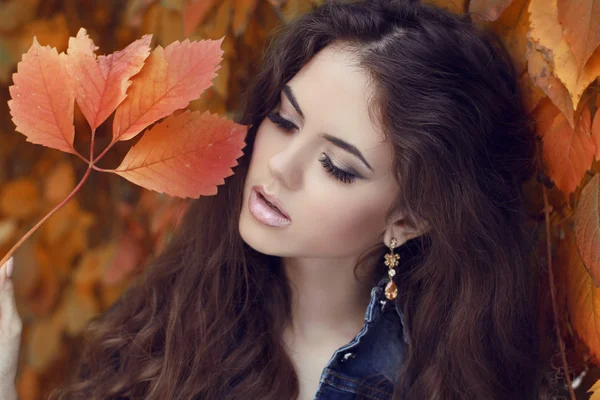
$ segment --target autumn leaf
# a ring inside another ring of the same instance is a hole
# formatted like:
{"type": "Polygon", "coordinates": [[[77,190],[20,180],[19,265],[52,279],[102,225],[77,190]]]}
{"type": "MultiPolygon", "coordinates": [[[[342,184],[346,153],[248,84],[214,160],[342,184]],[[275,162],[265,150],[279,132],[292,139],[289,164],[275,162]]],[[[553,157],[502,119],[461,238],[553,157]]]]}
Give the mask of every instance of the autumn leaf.
{"type": "Polygon", "coordinates": [[[600,74],[600,51],[595,51],[581,70],[575,58],[567,41],[559,22],[559,14],[557,0],[531,0],[529,8],[531,25],[529,34],[532,41],[536,43],[538,49],[544,48],[548,56],[549,62],[553,67],[553,73],[566,87],[570,95],[574,110],[578,109],[579,102],[585,90],[600,74]]]}
{"type": "Polygon", "coordinates": [[[549,177],[554,181],[556,185],[567,197],[579,184],[586,170],[591,166],[596,150],[596,146],[590,131],[590,115],[589,108],[585,108],[577,122],[576,129],[572,128],[563,114],[549,102],[543,102],[536,117],[538,128],[542,138],[543,159],[548,170],[549,177]]]}
{"type": "Polygon", "coordinates": [[[235,126],[231,121],[221,120],[215,114],[186,111],[169,117],[146,132],[139,142],[128,153],[121,164],[114,172],[128,180],[139,185],[171,196],[196,198],[202,195],[212,195],[216,193],[216,186],[224,183],[223,178],[232,175],[231,168],[237,164],[236,159],[242,155],[243,141],[246,131],[235,126]],[[170,134],[177,131],[177,135],[170,134]]]}
{"type": "Polygon", "coordinates": [[[559,250],[567,252],[569,256],[560,277],[565,281],[567,309],[569,316],[569,320],[577,335],[586,345],[589,349],[591,359],[597,357],[600,353],[600,317],[597,312],[600,305],[600,289],[595,286],[591,277],[582,262],[579,255],[577,246],[574,242],[573,235],[566,234],[564,240],[559,245],[559,250]]]}
{"type": "Polygon", "coordinates": [[[217,2],[217,0],[185,0],[182,10],[183,32],[186,37],[193,33],[200,22],[202,22],[208,13],[217,2]]]}
{"type": "Polygon", "coordinates": [[[527,33],[529,29],[529,13],[527,12],[529,5],[529,0],[513,0],[508,7],[506,7],[500,16],[494,20],[494,22],[487,25],[495,32],[505,45],[507,50],[516,69],[516,74],[521,77],[523,73],[527,68],[527,60],[525,56],[527,49],[527,33]]]}
{"type": "Polygon", "coordinates": [[[591,131],[592,137],[593,137],[596,144],[596,151],[595,156],[596,160],[600,160],[600,113],[596,112],[594,119],[592,123],[591,131]]]}
{"type": "MultiPolygon", "coordinates": [[[[0,262],[4,263],[28,237],[49,219],[55,219],[87,179],[92,170],[113,172],[148,189],[175,196],[196,198],[217,193],[217,186],[224,183],[224,178],[233,174],[232,168],[242,154],[247,127],[207,113],[188,112],[170,115],[200,97],[203,91],[211,86],[224,51],[219,48],[225,36],[218,40],[173,42],[165,48],[159,46],[148,56],[151,36],[147,35],[132,43],[123,50],[106,56],[95,57],[97,48],[82,27],[76,37],[70,39],[68,54],[58,54],[55,48],[40,46],[36,39],[19,64],[10,89],[11,98],[9,105],[17,130],[27,136],[30,141],[77,155],[88,163],[88,168],[75,188],[13,246],[0,262]],[[95,165],[117,141],[131,139],[147,127],[165,117],[170,117],[150,130],[129,152],[117,170],[105,170],[95,165]],[[92,129],[90,148],[91,159],[87,160],[74,150],[73,143],[75,133],[73,123],[75,98],[92,129]],[[95,129],[114,112],[113,140],[98,157],[93,157],[95,129]]],[[[85,246],[80,234],[73,239],[85,246]]]]}
{"type": "Polygon", "coordinates": [[[529,42],[527,46],[526,55],[528,72],[531,79],[534,84],[543,91],[554,104],[563,114],[569,123],[571,127],[575,126],[574,117],[574,109],[571,97],[567,89],[561,81],[554,74],[551,67],[552,60],[551,52],[541,46],[538,50],[535,42],[529,42]]]}
{"type": "Polygon", "coordinates": [[[469,13],[484,21],[493,21],[497,20],[507,7],[511,5],[512,0],[472,0],[469,4],[469,13]]]}
{"type": "Polygon", "coordinates": [[[40,45],[34,36],[32,46],[19,63],[17,73],[13,75],[14,85],[9,87],[11,98],[8,102],[11,115],[17,131],[27,136],[27,141],[53,148],[69,153],[78,154],[73,145],[75,132],[73,123],[75,95],[66,70],[66,56],[63,52],[59,55],[55,48],[40,45]]]}
{"type": "Polygon", "coordinates": [[[600,400],[600,380],[598,380],[588,389],[587,393],[592,392],[592,394],[589,400],[600,400]]]}
{"type": "Polygon", "coordinates": [[[113,142],[118,140],[122,141],[131,139],[151,124],[175,111],[186,107],[190,101],[197,99],[205,89],[211,86],[211,81],[216,75],[223,52],[219,47],[224,38],[217,40],[211,40],[174,42],[165,48],[158,46],[152,51],[140,73],[136,76],[128,92],[128,97],[119,106],[116,111],[113,126],[113,142]]]}
{"type": "Polygon", "coordinates": [[[126,97],[126,92],[131,83],[129,79],[140,71],[150,52],[151,35],[145,35],[140,39],[135,41],[124,49],[109,55],[96,58],[94,51],[98,49],[88,35],[85,29],[81,28],[75,38],[69,38],[69,44],[67,62],[67,71],[72,80],[76,83],[74,86],[77,102],[93,131],[109,117],[126,97]]]}
{"type": "Polygon", "coordinates": [[[574,231],[577,245],[581,259],[590,276],[595,287],[600,287],[600,212],[599,204],[600,196],[600,175],[595,175],[582,190],[575,212],[574,227],[574,231]]]}
{"type": "Polygon", "coordinates": [[[600,3],[596,0],[558,0],[558,19],[563,28],[564,36],[570,47],[575,59],[579,66],[579,71],[586,64],[588,60],[600,44],[600,3]]]}

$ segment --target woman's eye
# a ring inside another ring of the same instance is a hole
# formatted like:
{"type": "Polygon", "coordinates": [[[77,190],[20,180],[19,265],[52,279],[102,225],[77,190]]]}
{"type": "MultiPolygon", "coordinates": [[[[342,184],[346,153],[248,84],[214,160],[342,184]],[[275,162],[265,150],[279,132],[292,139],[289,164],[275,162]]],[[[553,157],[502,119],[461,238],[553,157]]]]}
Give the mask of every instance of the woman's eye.
{"type": "Polygon", "coordinates": [[[268,113],[267,118],[268,118],[274,123],[281,128],[288,132],[298,128],[290,121],[282,117],[278,111],[268,113]]]}
{"type": "MultiPolygon", "coordinates": [[[[318,159],[328,173],[336,179],[344,183],[350,184],[350,183],[354,182],[357,176],[354,174],[345,171],[334,166],[329,157],[325,153],[321,153],[324,158],[318,159]]],[[[274,111],[267,114],[267,118],[284,130],[288,132],[298,128],[290,121],[282,117],[278,111],[274,111]]]]}
{"type": "Polygon", "coordinates": [[[349,184],[355,181],[357,175],[342,170],[338,168],[333,165],[330,159],[324,152],[320,154],[324,157],[319,160],[327,172],[332,176],[341,182],[349,184]]]}

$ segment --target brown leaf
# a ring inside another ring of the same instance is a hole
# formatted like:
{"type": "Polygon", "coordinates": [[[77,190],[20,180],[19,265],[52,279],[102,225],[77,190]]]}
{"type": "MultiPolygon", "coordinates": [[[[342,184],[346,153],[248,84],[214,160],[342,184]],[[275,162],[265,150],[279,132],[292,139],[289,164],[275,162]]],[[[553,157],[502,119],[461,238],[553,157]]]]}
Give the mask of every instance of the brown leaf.
{"type": "Polygon", "coordinates": [[[575,129],[572,129],[563,114],[549,102],[544,102],[538,109],[536,117],[539,132],[542,137],[543,147],[543,158],[548,171],[548,175],[567,198],[579,184],[587,169],[591,166],[596,149],[596,145],[590,134],[590,113],[587,107],[583,111],[575,129]]]}

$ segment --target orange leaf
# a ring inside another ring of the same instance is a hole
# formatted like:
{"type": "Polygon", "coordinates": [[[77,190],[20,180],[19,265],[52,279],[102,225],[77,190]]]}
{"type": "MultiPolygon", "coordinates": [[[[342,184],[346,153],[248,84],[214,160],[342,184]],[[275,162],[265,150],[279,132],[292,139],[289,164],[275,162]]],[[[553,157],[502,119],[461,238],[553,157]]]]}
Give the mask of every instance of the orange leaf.
{"type": "Polygon", "coordinates": [[[538,127],[543,143],[543,158],[548,170],[548,175],[555,183],[558,188],[568,197],[579,184],[586,170],[591,166],[596,149],[596,145],[590,134],[590,115],[589,108],[585,107],[577,123],[576,129],[571,128],[565,116],[548,101],[540,105],[540,112],[537,118],[538,127]]]}
{"type": "MultiPolygon", "coordinates": [[[[527,33],[529,29],[529,16],[528,9],[530,0],[513,0],[512,2],[493,23],[488,26],[495,32],[505,45],[507,50],[516,69],[517,75],[521,76],[527,68],[527,62],[525,55],[527,48],[527,33]]],[[[475,4],[471,1],[471,5],[475,4]]]]}
{"type": "Polygon", "coordinates": [[[199,98],[203,91],[212,85],[211,81],[216,75],[223,52],[219,47],[225,37],[218,40],[212,40],[173,42],[165,48],[158,46],[150,55],[140,73],[134,78],[131,86],[128,91],[128,96],[117,109],[113,125],[113,142],[120,140],[128,140],[134,137],[145,128],[160,119],[169,115],[175,111],[186,107],[190,101],[199,98]]]}
{"type": "Polygon", "coordinates": [[[595,287],[588,272],[582,263],[578,253],[577,247],[571,235],[565,235],[564,241],[559,242],[559,246],[563,248],[567,252],[568,258],[564,266],[563,278],[560,282],[564,281],[565,285],[567,306],[570,324],[577,335],[585,344],[589,349],[589,358],[597,361],[598,354],[600,356],[600,317],[597,310],[600,308],[600,289],[595,287]]]}
{"type": "Polygon", "coordinates": [[[196,28],[204,19],[208,13],[216,3],[216,0],[186,0],[184,4],[182,12],[183,28],[183,32],[186,37],[192,34],[196,28]]]}
{"type": "Polygon", "coordinates": [[[18,65],[18,72],[13,75],[14,85],[9,87],[11,98],[8,102],[12,119],[16,126],[16,130],[27,137],[27,141],[53,148],[69,153],[78,154],[73,146],[74,136],[74,91],[71,87],[65,65],[66,56],[63,52],[59,55],[55,48],[40,45],[34,36],[33,43],[28,52],[24,54],[22,60],[18,65]]]}
{"type": "Polygon", "coordinates": [[[88,35],[85,29],[81,27],[76,38],[70,38],[67,59],[67,70],[72,80],[77,83],[75,87],[76,100],[82,112],[93,130],[101,124],[114,112],[117,107],[126,97],[126,92],[131,83],[129,79],[140,71],[150,52],[150,44],[152,35],[145,35],[122,50],[109,55],[96,58],[94,51],[98,49],[88,35]]]}
{"type": "Polygon", "coordinates": [[[585,186],[582,190],[578,204],[575,209],[574,230],[577,246],[582,260],[595,286],[600,288],[600,210],[599,206],[600,182],[600,177],[597,173],[585,186]]]}
{"type": "Polygon", "coordinates": [[[548,57],[548,61],[552,67],[552,73],[565,85],[571,96],[573,108],[577,110],[584,91],[600,74],[600,48],[592,55],[584,66],[579,65],[564,34],[563,29],[559,22],[559,16],[557,0],[532,0],[529,7],[530,17],[530,41],[535,42],[538,49],[544,49],[548,57]]]}
{"type": "Polygon", "coordinates": [[[511,5],[512,0],[471,0],[469,7],[469,13],[478,20],[487,21],[493,21],[497,20],[506,8],[511,5]]]}
{"type": "MultiPolygon", "coordinates": [[[[600,114],[597,110],[594,116],[594,118],[592,124],[591,131],[592,137],[593,137],[596,144],[596,151],[595,156],[596,160],[600,160],[600,114]]],[[[599,96],[596,101],[600,100],[599,96]]]]}
{"type": "Polygon", "coordinates": [[[526,55],[528,73],[533,83],[545,93],[566,118],[571,126],[575,126],[574,118],[574,110],[572,100],[568,91],[564,85],[554,74],[551,67],[551,53],[546,49],[542,47],[536,51],[537,44],[533,42],[527,46],[526,55]]]}
{"type": "Polygon", "coordinates": [[[173,196],[197,198],[201,195],[213,195],[217,193],[216,186],[225,183],[223,178],[234,174],[230,168],[238,164],[236,160],[243,154],[241,149],[245,147],[244,139],[248,128],[211,114],[207,111],[203,113],[186,111],[171,116],[145,133],[143,137],[128,153],[121,164],[114,172],[128,180],[143,187],[173,196]]]}
{"type": "Polygon", "coordinates": [[[563,28],[562,30],[574,56],[581,69],[600,44],[600,3],[596,0],[558,0],[557,4],[558,10],[558,19],[563,28]]]}

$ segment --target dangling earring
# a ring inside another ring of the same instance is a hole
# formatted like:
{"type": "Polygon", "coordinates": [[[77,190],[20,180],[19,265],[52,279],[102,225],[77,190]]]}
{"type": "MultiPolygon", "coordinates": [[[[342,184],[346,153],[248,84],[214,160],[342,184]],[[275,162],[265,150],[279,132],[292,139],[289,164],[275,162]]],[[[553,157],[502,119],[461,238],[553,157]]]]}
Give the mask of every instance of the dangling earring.
{"type": "Polygon", "coordinates": [[[394,282],[393,278],[396,272],[394,269],[398,264],[398,260],[400,259],[400,254],[394,254],[393,250],[396,246],[396,239],[392,238],[389,246],[390,248],[390,252],[384,256],[385,260],[385,265],[389,267],[388,273],[389,279],[390,279],[385,288],[385,295],[387,299],[392,300],[396,298],[398,292],[397,287],[394,282]]]}

